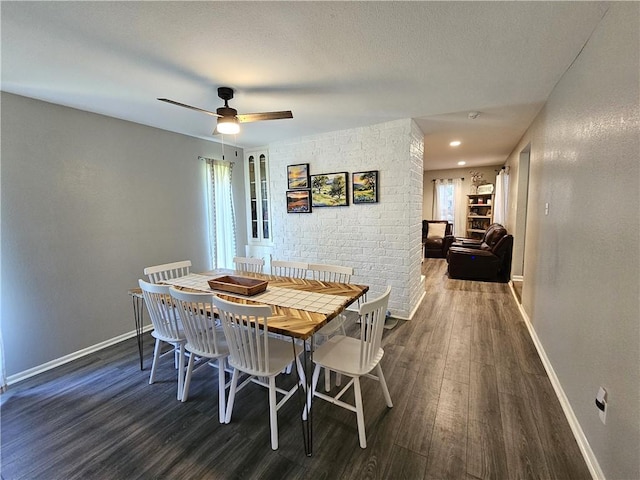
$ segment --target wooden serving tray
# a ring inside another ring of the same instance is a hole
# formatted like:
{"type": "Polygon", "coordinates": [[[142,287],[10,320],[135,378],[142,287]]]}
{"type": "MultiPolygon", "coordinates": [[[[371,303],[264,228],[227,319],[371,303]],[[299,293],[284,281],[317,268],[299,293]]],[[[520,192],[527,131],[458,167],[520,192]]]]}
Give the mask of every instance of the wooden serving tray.
{"type": "Polygon", "coordinates": [[[258,279],[238,276],[228,276],[228,275],[209,280],[208,283],[211,289],[224,291],[243,295],[252,296],[265,291],[269,282],[258,279]]]}

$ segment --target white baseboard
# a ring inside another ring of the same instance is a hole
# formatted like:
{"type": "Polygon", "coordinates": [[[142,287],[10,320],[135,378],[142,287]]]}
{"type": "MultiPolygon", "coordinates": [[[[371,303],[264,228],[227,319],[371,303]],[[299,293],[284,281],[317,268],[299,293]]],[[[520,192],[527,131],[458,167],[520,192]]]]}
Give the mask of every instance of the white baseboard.
{"type": "MultiPolygon", "coordinates": [[[[113,338],[62,357],[24,371],[7,377],[7,385],[12,385],[36,375],[44,372],[90,354],[116,344],[128,339],[136,336],[135,330],[113,338]]],[[[143,333],[152,330],[153,326],[150,324],[143,327],[143,333]]]]}
{"type": "Polygon", "coordinates": [[[416,305],[408,317],[405,317],[397,315],[392,315],[393,317],[394,318],[402,320],[412,320],[417,310],[420,306],[422,302],[426,295],[426,291],[423,290],[423,292],[419,300],[416,304],[416,305]]]}
{"type": "Polygon", "coordinates": [[[424,287],[425,279],[425,275],[421,275],[420,285],[420,290],[422,294],[413,309],[410,313],[408,317],[401,316],[397,315],[392,315],[393,318],[403,320],[412,320],[416,312],[417,311],[426,295],[426,292],[424,287]]]}
{"type": "Polygon", "coordinates": [[[596,457],[584,433],[558,378],[527,314],[520,303],[515,292],[512,282],[509,282],[510,288],[517,305],[545,369],[558,399],[589,470],[594,480],[605,480],[605,476],[599,465],[596,457]]]}
{"type": "Polygon", "coordinates": [[[522,275],[512,275],[512,281],[517,281],[522,282],[524,278],[522,275]]]}

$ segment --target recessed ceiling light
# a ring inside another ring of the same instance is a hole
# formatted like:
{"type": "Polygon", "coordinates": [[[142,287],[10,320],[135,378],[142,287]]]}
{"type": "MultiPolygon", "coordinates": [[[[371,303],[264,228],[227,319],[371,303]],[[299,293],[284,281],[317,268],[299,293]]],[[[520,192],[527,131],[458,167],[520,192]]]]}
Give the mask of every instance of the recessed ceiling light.
{"type": "Polygon", "coordinates": [[[466,161],[458,161],[457,164],[461,166],[465,165],[466,163],[466,161]]]}
{"type": "Polygon", "coordinates": [[[453,147],[457,147],[457,146],[461,145],[461,141],[455,140],[457,141],[451,141],[449,145],[453,147]]]}

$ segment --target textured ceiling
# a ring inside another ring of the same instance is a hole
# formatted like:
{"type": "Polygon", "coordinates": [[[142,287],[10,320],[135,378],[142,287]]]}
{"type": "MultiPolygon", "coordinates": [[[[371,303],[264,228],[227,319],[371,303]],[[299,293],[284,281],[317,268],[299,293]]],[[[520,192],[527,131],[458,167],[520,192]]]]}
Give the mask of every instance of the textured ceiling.
{"type": "Polygon", "coordinates": [[[457,160],[467,160],[467,167],[503,163],[546,100],[559,79],[575,59],[608,6],[600,2],[1,2],[2,65],[1,90],[210,140],[216,120],[211,116],[156,101],[157,96],[212,110],[222,105],[215,89],[227,85],[237,90],[231,105],[241,113],[292,109],[294,119],[244,124],[239,135],[224,140],[245,148],[312,134],[369,125],[404,118],[414,118],[425,135],[425,169],[455,168],[457,160]],[[455,150],[447,145],[454,137],[464,143],[455,150]],[[467,118],[470,111],[482,112],[475,121],[467,118]]]}

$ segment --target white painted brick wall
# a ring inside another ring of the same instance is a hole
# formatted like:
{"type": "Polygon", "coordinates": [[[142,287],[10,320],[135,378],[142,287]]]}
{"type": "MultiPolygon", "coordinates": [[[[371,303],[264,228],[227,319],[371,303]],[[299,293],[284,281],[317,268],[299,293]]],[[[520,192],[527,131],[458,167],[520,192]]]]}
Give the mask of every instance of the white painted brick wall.
{"type": "Polygon", "coordinates": [[[423,135],[413,120],[405,119],[372,126],[311,136],[269,144],[270,187],[272,203],[273,258],[288,260],[346,265],[354,268],[353,282],[370,286],[370,299],[382,293],[388,284],[392,286],[389,308],[394,316],[407,319],[416,308],[424,291],[421,281],[421,234],[423,174],[423,135]],[[314,208],[311,214],[290,214],[286,213],[287,165],[309,163],[311,175],[345,171],[349,173],[349,207],[314,208]],[[353,205],[351,201],[351,172],[379,170],[379,203],[353,205]]]}

